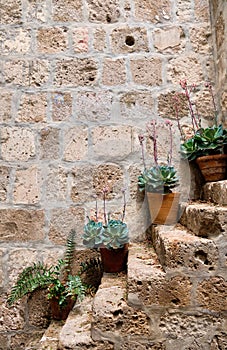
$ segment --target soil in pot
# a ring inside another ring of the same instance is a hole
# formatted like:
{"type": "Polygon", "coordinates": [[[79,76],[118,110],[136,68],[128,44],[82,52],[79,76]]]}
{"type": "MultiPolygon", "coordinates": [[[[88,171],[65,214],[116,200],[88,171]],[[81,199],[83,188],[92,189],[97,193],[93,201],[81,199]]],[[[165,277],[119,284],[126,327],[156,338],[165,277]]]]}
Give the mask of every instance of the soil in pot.
{"type": "Polygon", "coordinates": [[[125,244],[123,248],[114,249],[100,248],[100,252],[102,261],[103,267],[104,272],[111,273],[115,273],[123,271],[126,271],[127,267],[128,251],[128,244],[125,244]]]}
{"type": "Polygon", "coordinates": [[[223,180],[226,178],[227,160],[227,154],[217,154],[215,155],[211,155],[199,157],[196,159],[196,163],[197,163],[204,178],[206,182],[212,182],[223,180]]]}
{"type": "Polygon", "coordinates": [[[147,196],[148,202],[151,218],[153,224],[170,225],[177,223],[178,217],[179,201],[180,197],[180,193],[170,193],[166,194],[156,193],[147,192],[147,196]]]}

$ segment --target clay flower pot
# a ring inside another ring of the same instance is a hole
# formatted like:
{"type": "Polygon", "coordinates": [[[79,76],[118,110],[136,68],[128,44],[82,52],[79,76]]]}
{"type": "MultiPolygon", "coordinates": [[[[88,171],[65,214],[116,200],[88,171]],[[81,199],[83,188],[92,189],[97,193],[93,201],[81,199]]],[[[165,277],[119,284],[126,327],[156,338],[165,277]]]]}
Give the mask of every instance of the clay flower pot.
{"type": "Polygon", "coordinates": [[[113,249],[108,249],[104,247],[100,247],[100,251],[103,267],[103,271],[109,273],[115,273],[119,272],[124,271],[127,269],[128,247],[128,243],[126,243],[123,248],[113,249]]]}
{"type": "Polygon", "coordinates": [[[174,224],[177,222],[178,218],[178,211],[179,205],[180,193],[170,193],[166,194],[147,192],[147,196],[148,202],[151,218],[153,224],[170,225],[174,224]]]}
{"type": "Polygon", "coordinates": [[[215,154],[217,155],[212,155],[204,156],[196,158],[196,163],[197,163],[204,178],[206,182],[213,182],[223,180],[226,178],[227,160],[227,154],[215,154]]]}
{"type": "Polygon", "coordinates": [[[74,305],[76,300],[69,297],[67,299],[67,304],[63,306],[60,306],[57,298],[54,297],[50,299],[50,305],[52,318],[56,320],[66,320],[70,311],[71,311],[74,305]]]}

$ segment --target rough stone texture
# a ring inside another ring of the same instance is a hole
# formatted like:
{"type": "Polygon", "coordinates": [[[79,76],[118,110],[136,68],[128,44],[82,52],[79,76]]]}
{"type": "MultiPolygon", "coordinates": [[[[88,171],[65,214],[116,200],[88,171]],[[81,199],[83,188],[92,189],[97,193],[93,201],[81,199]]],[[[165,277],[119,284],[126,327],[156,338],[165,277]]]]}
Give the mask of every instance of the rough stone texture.
{"type": "Polygon", "coordinates": [[[182,93],[177,93],[173,91],[168,92],[161,94],[158,99],[158,111],[160,115],[161,116],[165,118],[166,117],[171,116],[171,119],[177,119],[176,111],[175,106],[180,104],[180,108],[178,108],[178,118],[180,118],[185,117],[188,113],[188,103],[187,103],[185,95],[182,93]]]}
{"type": "Polygon", "coordinates": [[[227,308],[227,291],[226,293],[227,282],[224,277],[215,276],[217,277],[212,277],[203,281],[198,285],[197,292],[197,301],[200,306],[201,307],[210,310],[219,312],[221,311],[225,311],[227,308]]]}
{"type": "Polygon", "coordinates": [[[17,122],[29,122],[29,123],[33,122],[37,123],[38,122],[45,122],[46,120],[46,106],[47,108],[46,94],[40,93],[42,94],[27,94],[23,96],[22,96],[19,110],[18,115],[16,119],[17,122]]]}
{"type": "Polygon", "coordinates": [[[139,52],[143,51],[147,52],[149,51],[148,44],[147,32],[145,28],[139,28],[121,27],[123,28],[118,28],[113,30],[111,34],[112,51],[116,54],[118,53],[139,52]]]}
{"type": "Polygon", "coordinates": [[[206,54],[210,52],[212,48],[211,43],[211,32],[209,27],[207,26],[203,27],[199,27],[201,28],[195,27],[191,28],[190,31],[190,40],[194,49],[195,52],[203,53],[207,53],[206,54]]]}
{"type": "Polygon", "coordinates": [[[103,197],[103,189],[108,187],[108,191],[107,198],[110,199],[123,194],[121,192],[123,188],[123,174],[122,169],[118,165],[110,164],[106,164],[104,165],[100,165],[94,168],[93,175],[93,188],[94,188],[97,195],[98,196],[102,199],[103,197]]]}
{"type": "Polygon", "coordinates": [[[80,203],[87,202],[92,199],[92,195],[96,194],[95,193],[93,189],[93,173],[94,169],[90,166],[78,166],[73,168],[71,173],[72,175],[72,180],[71,195],[72,201],[76,203],[80,203]]]}
{"type": "Polygon", "coordinates": [[[26,161],[35,156],[35,136],[33,131],[27,128],[12,127],[3,127],[1,130],[2,154],[2,158],[7,161],[11,161],[15,162],[20,160],[21,161],[26,161]]]}
{"type": "Polygon", "coordinates": [[[52,117],[53,121],[62,121],[70,119],[70,118],[72,114],[72,94],[67,92],[66,93],[58,92],[54,92],[51,97],[52,105],[52,117]]]}
{"type": "Polygon", "coordinates": [[[39,172],[39,171],[36,166],[32,166],[30,167],[25,169],[17,170],[15,176],[14,190],[13,197],[13,202],[17,204],[35,204],[39,202],[41,197],[40,190],[39,177],[40,179],[39,172]]]}
{"type": "Polygon", "coordinates": [[[89,46],[89,33],[88,28],[80,27],[81,28],[76,28],[73,32],[73,39],[74,43],[73,47],[75,52],[78,53],[84,53],[88,52],[89,46]]]}
{"type": "Polygon", "coordinates": [[[37,290],[29,296],[28,301],[28,320],[29,324],[36,327],[41,329],[46,328],[50,323],[50,303],[48,299],[47,298],[47,290],[37,290]]]}
{"type": "Polygon", "coordinates": [[[170,0],[160,0],[158,4],[154,3],[147,2],[146,0],[136,0],[135,3],[135,16],[137,20],[148,21],[154,23],[165,23],[165,22],[170,20],[171,18],[170,0]]]}
{"type": "Polygon", "coordinates": [[[170,52],[177,52],[182,51],[185,45],[185,41],[186,40],[182,41],[185,35],[183,31],[180,27],[171,27],[173,28],[161,29],[156,29],[153,34],[154,38],[154,45],[157,49],[158,51],[167,53],[170,52]]]}
{"type": "Polygon", "coordinates": [[[13,335],[11,338],[11,345],[9,348],[9,350],[15,350],[13,349],[22,350],[26,350],[24,349],[30,350],[34,349],[33,344],[36,344],[38,339],[42,336],[42,333],[36,331],[32,334],[29,332],[25,332],[18,334],[13,335]]]}
{"type": "Polygon", "coordinates": [[[76,95],[76,101],[77,119],[82,121],[91,122],[98,122],[111,119],[111,112],[113,100],[112,94],[108,91],[90,91],[84,92],[84,91],[76,95]]]}
{"type": "Polygon", "coordinates": [[[53,203],[65,201],[67,197],[68,191],[67,179],[68,177],[68,170],[65,168],[58,166],[54,166],[54,165],[47,168],[47,169],[43,167],[42,170],[43,174],[43,178],[45,175],[46,179],[44,186],[42,190],[44,198],[44,199],[48,201],[48,203],[53,203]]]}
{"type": "Polygon", "coordinates": [[[66,51],[68,42],[67,37],[67,29],[65,28],[61,28],[55,27],[53,28],[42,28],[38,30],[37,35],[37,48],[39,52],[50,54],[66,51]]]}
{"type": "Polygon", "coordinates": [[[149,92],[144,91],[146,92],[133,91],[135,92],[130,92],[124,93],[120,95],[120,103],[121,117],[125,118],[126,119],[131,118],[135,120],[142,119],[145,115],[149,115],[154,105],[153,95],[149,92]]]}
{"type": "Polygon", "coordinates": [[[106,31],[104,29],[100,28],[99,28],[95,30],[93,36],[94,34],[94,49],[99,52],[103,52],[105,51],[107,47],[106,38],[106,31]]]}
{"type": "Polygon", "coordinates": [[[227,204],[227,182],[226,180],[222,180],[224,181],[220,181],[211,183],[206,183],[203,188],[203,198],[204,200],[212,202],[218,204],[222,206],[226,206],[227,204]]]}
{"type": "Polygon", "coordinates": [[[66,131],[64,137],[64,160],[70,162],[78,160],[82,160],[86,158],[88,150],[88,129],[82,126],[77,126],[66,131]]]}
{"type": "Polygon", "coordinates": [[[100,2],[97,0],[87,0],[88,6],[89,18],[90,22],[111,23],[117,22],[120,16],[120,13],[119,0],[105,0],[102,4],[102,6],[100,6],[100,2]]]}
{"type": "Polygon", "coordinates": [[[45,160],[50,159],[57,159],[59,158],[60,146],[60,130],[56,128],[47,127],[40,130],[40,158],[45,160]]]}
{"type": "Polygon", "coordinates": [[[0,91],[1,106],[0,115],[0,122],[6,122],[10,121],[11,115],[11,110],[12,96],[12,92],[8,91],[4,91],[2,88],[0,91]]]}
{"type": "Polygon", "coordinates": [[[161,60],[157,58],[141,58],[137,59],[132,59],[130,63],[132,74],[132,79],[134,83],[138,84],[155,86],[156,85],[161,85],[162,81],[162,77],[161,75],[162,65],[161,60]]]}
{"type": "Polygon", "coordinates": [[[1,5],[0,20],[0,24],[20,24],[22,21],[22,1],[20,0],[2,0],[1,5]]]}
{"type": "Polygon", "coordinates": [[[49,10],[46,2],[44,1],[42,1],[38,3],[37,2],[36,0],[30,0],[26,2],[25,16],[27,24],[28,23],[46,23],[49,17],[49,10]]]}
{"type": "Polygon", "coordinates": [[[74,59],[68,59],[58,60],[56,64],[55,84],[58,86],[81,86],[94,85],[96,79],[97,73],[97,64],[95,60],[88,58],[84,58],[80,59],[76,58],[74,59]]]}
{"type": "Polygon", "coordinates": [[[125,60],[123,59],[114,59],[106,58],[104,61],[103,67],[102,78],[102,82],[103,84],[108,86],[115,85],[123,85],[126,81],[126,71],[125,60]]]}
{"type": "Polygon", "coordinates": [[[54,21],[67,22],[79,22],[83,20],[82,7],[82,0],[75,0],[77,1],[71,0],[53,0],[53,19],[54,21]]]}
{"type": "Polygon", "coordinates": [[[44,210],[37,210],[15,209],[1,209],[0,226],[0,238],[1,242],[6,240],[9,241],[16,241],[20,242],[33,241],[38,241],[44,238],[44,210]]]}
{"type": "Polygon", "coordinates": [[[1,166],[0,169],[0,202],[5,202],[7,200],[7,196],[9,192],[9,182],[10,172],[10,168],[3,166],[1,166]]]}
{"type": "Polygon", "coordinates": [[[2,43],[2,47],[0,50],[1,55],[6,56],[4,55],[15,54],[24,54],[29,53],[31,45],[31,35],[30,30],[24,30],[21,28],[17,29],[10,29],[6,31],[2,31],[0,32],[2,43]]]}

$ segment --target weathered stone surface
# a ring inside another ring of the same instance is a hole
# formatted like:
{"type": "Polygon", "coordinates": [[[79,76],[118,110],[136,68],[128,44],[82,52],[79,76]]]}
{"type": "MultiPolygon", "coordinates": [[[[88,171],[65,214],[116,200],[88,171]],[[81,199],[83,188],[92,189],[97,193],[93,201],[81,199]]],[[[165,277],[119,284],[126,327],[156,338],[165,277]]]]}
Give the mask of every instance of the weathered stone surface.
{"type": "Polygon", "coordinates": [[[166,350],[165,341],[164,342],[160,341],[156,342],[157,341],[152,341],[142,338],[144,339],[139,339],[136,341],[127,340],[121,344],[121,345],[120,349],[123,350],[139,350],[137,349],[144,350],[148,349],[155,350],[166,350]]]}
{"type": "Polygon", "coordinates": [[[105,51],[107,47],[107,43],[106,32],[105,30],[101,28],[96,28],[98,29],[94,30],[93,35],[94,39],[93,37],[94,42],[93,45],[94,45],[94,49],[99,52],[103,52],[105,51]]]}
{"type": "Polygon", "coordinates": [[[108,86],[115,85],[121,85],[125,83],[126,81],[126,63],[124,59],[120,58],[121,59],[116,59],[106,58],[105,60],[104,58],[102,77],[102,82],[103,84],[108,86]]]}
{"type": "Polygon", "coordinates": [[[47,298],[47,290],[36,290],[29,296],[27,304],[28,306],[28,320],[29,324],[38,328],[47,328],[50,322],[50,302],[47,298]]]}
{"type": "Polygon", "coordinates": [[[111,34],[111,38],[112,50],[114,54],[119,53],[140,52],[144,52],[142,51],[149,52],[147,33],[146,29],[144,28],[133,27],[131,28],[127,26],[128,27],[120,27],[113,30],[111,34]]]}
{"type": "Polygon", "coordinates": [[[77,86],[81,86],[94,85],[97,77],[97,64],[94,59],[86,58],[79,59],[78,57],[73,59],[68,59],[58,60],[56,64],[55,83],[58,86],[70,86],[72,87],[77,86]]]}
{"type": "Polygon", "coordinates": [[[40,130],[40,158],[43,159],[57,159],[59,158],[60,146],[60,130],[56,128],[47,127],[45,128],[40,130]]]}
{"type": "Polygon", "coordinates": [[[172,83],[176,84],[180,84],[179,83],[180,80],[187,79],[188,84],[193,84],[195,81],[198,84],[203,82],[203,75],[201,63],[199,61],[197,56],[192,54],[188,54],[184,56],[180,56],[176,58],[170,59],[168,66],[167,73],[168,77],[172,83]],[[190,70],[190,76],[188,73],[190,70]]]}
{"type": "Polygon", "coordinates": [[[88,147],[88,130],[86,127],[82,126],[76,126],[65,131],[64,138],[64,160],[68,162],[85,159],[87,157],[88,147]]]}
{"type": "Polygon", "coordinates": [[[87,3],[88,3],[89,19],[90,22],[111,23],[117,22],[119,19],[120,15],[120,11],[119,0],[104,0],[104,1],[100,7],[100,2],[97,0],[88,0],[87,3]]]}
{"type": "Polygon", "coordinates": [[[67,197],[68,191],[68,186],[67,182],[68,176],[68,169],[64,168],[65,167],[52,165],[47,168],[43,167],[42,166],[43,177],[45,180],[43,191],[44,199],[48,201],[53,203],[65,201],[67,197]]]}
{"type": "Polygon", "coordinates": [[[158,4],[156,3],[152,3],[148,2],[145,0],[136,0],[135,3],[135,16],[137,20],[140,20],[155,23],[165,23],[165,22],[170,20],[171,18],[171,12],[170,1],[168,0],[160,0],[158,4]]]}
{"type": "Polygon", "coordinates": [[[107,91],[84,91],[77,94],[76,99],[76,103],[77,119],[83,121],[91,121],[91,122],[95,121],[99,122],[103,120],[109,120],[111,117],[111,112],[113,100],[113,96],[111,92],[107,91]]]}
{"type": "Polygon", "coordinates": [[[80,22],[83,20],[82,5],[83,4],[82,0],[66,0],[68,1],[62,0],[53,0],[53,17],[54,21],[69,22],[80,22]]]}
{"type": "Polygon", "coordinates": [[[213,241],[204,238],[200,238],[188,233],[183,227],[175,228],[162,226],[154,228],[152,233],[153,237],[153,243],[162,265],[165,270],[173,269],[188,271],[190,270],[195,271],[212,271],[216,269],[218,265],[218,251],[217,247],[213,241]]]}
{"type": "Polygon", "coordinates": [[[202,203],[196,203],[194,204],[190,204],[186,206],[181,217],[180,222],[190,230],[194,232],[198,236],[208,238],[213,238],[218,236],[222,234],[226,235],[227,231],[227,217],[226,213],[227,211],[226,207],[216,207],[208,204],[202,203]]]}
{"type": "Polygon", "coordinates": [[[177,0],[177,9],[176,13],[177,17],[180,22],[189,21],[193,20],[192,19],[193,12],[192,8],[192,4],[190,0],[177,0]]]}
{"type": "Polygon", "coordinates": [[[6,252],[4,249],[1,249],[0,252],[0,287],[3,287],[4,282],[4,278],[3,263],[3,258],[6,252]]]}
{"type": "Polygon", "coordinates": [[[102,158],[115,159],[113,158],[119,159],[123,159],[131,153],[132,149],[132,130],[130,126],[126,126],[122,125],[121,126],[117,125],[118,126],[100,126],[93,128],[92,133],[93,145],[92,150],[92,157],[97,159],[102,158]]]}
{"type": "Polygon", "coordinates": [[[137,84],[147,85],[150,86],[161,85],[162,81],[162,63],[160,59],[158,58],[139,58],[137,59],[131,59],[130,63],[132,78],[133,82],[137,84]]]}
{"type": "Polygon", "coordinates": [[[2,334],[0,334],[0,350],[4,350],[8,349],[9,345],[9,340],[7,336],[8,335],[2,334]]]}
{"type": "Polygon", "coordinates": [[[1,213],[0,220],[0,241],[16,241],[20,242],[33,241],[39,241],[44,239],[44,210],[36,210],[14,209],[1,209],[0,212],[1,213]]]}
{"type": "Polygon", "coordinates": [[[159,28],[154,30],[154,35],[153,33],[154,41],[154,45],[157,49],[158,51],[167,53],[179,52],[183,50],[185,45],[185,40],[182,39],[186,36],[185,35],[182,29],[183,28],[178,27],[170,27],[162,29],[159,28]]]}
{"type": "Polygon", "coordinates": [[[194,1],[195,5],[194,9],[195,13],[195,17],[196,21],[201,21],[208,22],[210,17],[210,5],[207,0],[196,0],[194,1]]]}
{"type": "Polygon", "coordinates": [[[5,202],[7,200],[7,196],[9,191],[9,184],[10,172],[10,168],[3,166],[1,166],[0,169],[0,202],[5,202]]]}
{"type": "Polygon", "coordinates": [[[84,220],[85,218],[84,209],[80,207],[70,207],[66,209],[62,208],[56,209],[53,209],[51,212],[50,224],[49,235],[49,240],[57,244],[65,244],[66,240],[71,229],[76,229],[76,247],[82,247],[82,240],[81,236],[83,232],[84,220]]]}
{"type": "MultiPolygon", "coordinates": [[[[123,187],[123,172],[120,166],[112,164],[106,164],[104,165],[100,165],[94,168],[93,175],[93,187],[97,196],[99,196],[102,200],[103,196],[103,190],[104,188],[108,188],[108,192],[107,196],[109,200],[110,199],[116,197],[122,196],[121,192],[123,187]]],[[[123,199],[122,202],[123,204],[123,199]]]]}
{"type": "Polygon", "coordinates": [[[222,180],[224,181],[213,182],[209,182],[204,185],[203,190],[203,199],[220,205],[226,206],[227,204],[227,180],[222,180]]]}
{"type": "Polygon", "coordinates": [[[1,130],[2,154],[2,158],[7,161],[26,161],[35,156],[35,136],[33,131],[27,128],[12,127],[3,127],[1,130]]]}
{"type": "Polygon", "coordinates": [[[207,26],[203,26],[205,27],[194,27],[190,29],[190,40],[195,52],[208,54],[209,53],[211,52],[212,48],[211,35],[211,31],[209,27],[207,26]]]}
{"type": "Polygon", "coordinates": [[[35,204],[39,202],[41,197],[40,188],[41,184],[40,183],[40,173],[37,167],[35,166],[31,166],[31,167],[24,169],[17,170],[15,175],[15,179],[13,197],[13,202],[17,204],[35,204]]]}
{"type": "Polygon", "coordinates": [[[50,14],[49,13],[48,5],[47,2],[43,1],[37,3],[37,1],[35,0],[30,0],[26,2],[26,7],[24,10],[26,21],[28,23],[43,23],[47,22],[48,19],[50,14]]]}
{"type": "Polygon", "coordinates": [[[1,3],[0,23],[1,24],[20,24],[22,21],[22,1],[20,0],[9,0],[5,1],[5,0],[1,3]]]}
{"type": "Polygon", "coordinates": [[[2,42],[2,46],[0,50],[1,55],[21,54],[25,54],[29,53],[31,45],[31,35],[30,30],[27,30],[20,28],[16,29],[9,29],[6,31],[0,31],[0,34],[2,42]]]}
{"type": "Polygon", "coordinates": [[[197,302],[200,306],[201,307],[210,310],[219,312],[221,311],[225,311],[227,308],[227,281],[222,277],[216,276],[208,279],[204,280],[200,283],[199,284],[197,290],[197,302]]]}
{"type": "Polygon", "coordinates": [[[50,325],[45,332],[40,340],[37,350],[45,350],[49,349],[54,350],[58,350],[59,336],[60,332],[62,328],[62,323],[57,321],[52,320],[50,325]]]}
{"type": "Polygon", "coordinates": [[[17,122],[45,122],[46,120],[46,115],[47,101],[46,94],[42,93],[38,93],[34,94],[26,94],[22,96],[20,103],[20,105],[17,118],[16,119],[17,122]]]}
{"type": "Polygon", "coordinates": [[[93,176],[94,168],[88,165],[88,166],[84,165],[86,166],[78,166],[73,168],[71,173],[72,175],[71,200],[75,203],[80,203],[87,202],[92,199],[92,195],[96,194],[95,193],[93,186],[93,176]]]}
{"type": "Polygon", "coordinates": [[[210,350],[223,350],[227,348],[227,334],[223,332],[219,334],[216,334],[212,341],[210,350]]]}
{"type": "Polygon", "coordinates": [[[73,99],[72,98],[72,94],[68,92],[63,93],[61,92],[56,92],[51,95],[52,108],[52,117],[53,121],[60,121],[69,120],[72,114],[72,103],[73,99]]]}
{"type": "Polygon", "coordinates": [[[160,115],[161,116],[165,118],[166,117],[173,119],[181,118],[188,115],[188,104],[186,99],[185,94],[173,91],[167,91],[167,92],[160,94],[158,98],[158,111],[160,115]],[[176,105],[177,107],[177,113],[176,110],[176,105]]]}
{"type": "Polygon", "coordinates": [[[25,332],[16,334],[11,337],[11,348],[10,346],[9,350],[15,350],[13,349],[22,350],[30,350],[34,349],[34,344],[37,344],[38,338],[39,340],[42,335],[42,332],[38,332],[37,331],[33,332],[25,332]]]}
{"type": "Polygon", "coordinates": [[[78,53],[84,53],[88,52],[89,48],[89,32],[88,28],[84,27],[80,27],[73,30],[73,47],[75,52],[78,53]]]}
{"type": "Polygon", "coordinates": [[[8,122],[10,121],[12,110],[11,112],[12,104],[12,92],[6,90],[0,89],[0,98],[1,102],[0,117],[0,122],[8,122]]]}
{"type": "Polygon", "coordinates": [[[154,107],[154,100],[152,94],[149,92],[144,91],[146,92],[132,91],[134,92],[130,92],[122,93],[120,96],[120,103],[121,117],[125,118],[126,119],[132,118],[134,120],[145,118],[146,116],[150,114],[154,107]]]}
{"type": "MultiPolygon", "coordinates": [[[[24,306],[22,303],[18,305],[18,304],[13,307],[9,308],[7,307],[6,303],[6,299],[4,295],[2,294],[0,298],[1,305],[0,314],[1,320],[0,327],[0,331],[21,330],[22,330],[25,324],[25,321],[24,306]]],[[[17,263],[15,262],[16,263],[16,267],[17,267],[17,263]]]]}
{"type": "Polygon", "coordinates": [[[37,48],[39,52],[50,54],[67,51],[66,50],[68,45],[67,30],[66,28],[59,27],[56,27],[52,28],[42,28],[38,29],[37,34],[37,48]]]}

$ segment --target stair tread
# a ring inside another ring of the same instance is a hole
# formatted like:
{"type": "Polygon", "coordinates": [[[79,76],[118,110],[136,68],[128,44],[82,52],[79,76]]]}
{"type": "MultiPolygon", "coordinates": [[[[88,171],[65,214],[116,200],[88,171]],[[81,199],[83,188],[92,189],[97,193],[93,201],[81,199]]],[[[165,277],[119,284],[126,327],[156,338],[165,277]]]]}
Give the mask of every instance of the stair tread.
{"type": "Polygon", "coordinates": [[[206,183],[203,187],[203,199],[222,205],[227,205],[227,180],[221,180],[223,181],[212,182],[206,183]]]}

